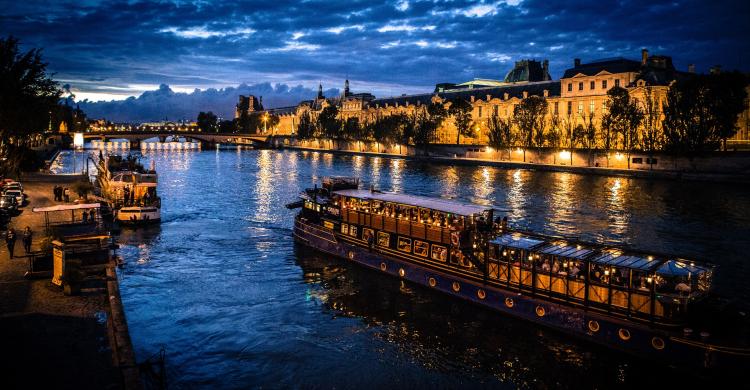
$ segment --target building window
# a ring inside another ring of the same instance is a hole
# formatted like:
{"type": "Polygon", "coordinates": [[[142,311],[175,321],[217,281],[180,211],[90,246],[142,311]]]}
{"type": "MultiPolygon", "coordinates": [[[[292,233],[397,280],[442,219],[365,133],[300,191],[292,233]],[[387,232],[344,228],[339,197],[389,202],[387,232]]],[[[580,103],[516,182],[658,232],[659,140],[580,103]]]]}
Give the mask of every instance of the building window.
{"type": "Polygon", "coordinates": [[[572,83],[568,83],[567,87],[567,91],[570,92],[572,92],[572,87],[573,87],[572,83]]]}
{"type": "Polygon", "coordinates": [[[572,114],[572,103],[573,102],[569,101],[567,103],[567,113],[568,115],[572,114]]]}
{"type": "Polygon", "coordinates": [[[481,118],[482,116],[482,107],[480,107],[482,106],[478,107],[478,117],[481,118]]]}
{"type": "Polygon", "coordinates": [[[594,101],[590,101],[590,105],[589,109],[590,113],[594,113],[595,109],[595,103],[594,101]]]}
{"type": "Polygon", "coordinates": [[[615,87],[619,87],[620,85],[620,81],[619,79],[615,79],[615,87]]]}
{"type": "Polygon", "coordinates": [[[602,80],[602,89],[607,89],[607,80],[602,80]]]}
{"type": "Polygon", "coordinates": [[[398,250],[406,252],[410,252],[412,251],[411,244],[411,239],[400,237],[398,239],[398,250]]]}
{"type": "Polygon", "coordinates": [[[578,86],[578,90],[581,91],[584,89],[583,86],[583,82],[579,82],[578,86]]]}
{"type": "Polygon", "coordinates": [[[590,89],[593,90],[595,89],[595,81],[591,81],[590,84],[590,89]]]}
{"type": "Polygon", "coordinates": [[[583,102],[579,102],[578,105],[578,114],[582,114],[583,112],[583,102]]]}
{"type": "Polygon", "coordinates": [[[554,115],[558,115],[559,111],[558,112],[559,102],[554,102],[554,115]]]}

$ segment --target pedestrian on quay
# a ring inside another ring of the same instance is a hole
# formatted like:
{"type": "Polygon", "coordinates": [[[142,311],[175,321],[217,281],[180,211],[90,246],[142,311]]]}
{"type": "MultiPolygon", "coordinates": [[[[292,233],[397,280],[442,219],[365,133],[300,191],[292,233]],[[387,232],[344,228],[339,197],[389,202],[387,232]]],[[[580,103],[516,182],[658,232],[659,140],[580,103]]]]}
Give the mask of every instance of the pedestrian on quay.
{"type": "Polygon", "coordinates": [[[89,215],[87,210],[84,210],[82,214],[82,223],[86,224],[87,222],[88,224],[88,219],[89,215]]]}
{"type": "Polygon", "coordinates": [[[7,246],[9,253],[9,258],[12,259],[14,258],[14,250],[16,239],[16,235],[15,231],[11,228],[6,232],[6,236],[5,238],[7,246]]]}
{"type": "Polygon", "coordinates": [[[53,188],[53,191],[54,201],[58,201],[58,187],[56,184],[53,188]]]}
{"type": "Polygon", "coordinates": [[[63,190],[64,200],[65,202],[69,202],[70,200],[70,191],[68,187],[65,187],[63,190]]]}
{"type": "Polygon", "coordinates": [[[26,254],[29,254],[31,251],[32,239],[33,233],[29,226],[27,226],[24,230],[22,240],[23,240],[23,244],[26,254]]]}

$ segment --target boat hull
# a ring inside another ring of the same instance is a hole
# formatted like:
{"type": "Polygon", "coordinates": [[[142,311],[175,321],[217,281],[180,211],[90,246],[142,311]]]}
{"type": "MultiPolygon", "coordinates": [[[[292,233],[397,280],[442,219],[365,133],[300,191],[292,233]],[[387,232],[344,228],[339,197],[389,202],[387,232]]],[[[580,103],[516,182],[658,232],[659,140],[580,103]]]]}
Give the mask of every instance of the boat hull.
{"type": "Polygon", "coordinates": [[[134,226],[146,225],[160,223],[160,208],[156,207],[123,207],[117,211],[116,219],[123,225],[134,226]]]}
{"type": "Polygon", "coordinates": [[[678,333],[602,314],[589,310],[556,303],[430,268],[367,248],[342,241],[329,229],[305,221],[299,217],[295,219],[294,235],[295,241],[317,250],[346,260],[471,302],[499,312],[546,326],[598,344],[664,363],[670,363],[682,366],[710,368],[715,367],[737,366],[748,362],[748,356],[721,352],[721,348],[697,340],[681,337],[678,333]]]}

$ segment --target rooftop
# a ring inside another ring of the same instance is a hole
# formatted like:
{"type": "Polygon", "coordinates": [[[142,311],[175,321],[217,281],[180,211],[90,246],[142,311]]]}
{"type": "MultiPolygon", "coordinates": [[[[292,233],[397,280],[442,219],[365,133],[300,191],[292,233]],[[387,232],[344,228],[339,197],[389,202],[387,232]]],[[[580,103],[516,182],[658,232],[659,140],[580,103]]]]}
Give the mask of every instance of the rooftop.
{"type": "Polygon", "coordinates": [[[468,203],[438,198],[401,194],[381,192],[372,192],[369,190],[354,189],[348,190],[333,191],[337,195],[362,199],[376,200],[425,208],[465,216],[472,216],[493,209],[493,207],[484,206],[468,203]]]}

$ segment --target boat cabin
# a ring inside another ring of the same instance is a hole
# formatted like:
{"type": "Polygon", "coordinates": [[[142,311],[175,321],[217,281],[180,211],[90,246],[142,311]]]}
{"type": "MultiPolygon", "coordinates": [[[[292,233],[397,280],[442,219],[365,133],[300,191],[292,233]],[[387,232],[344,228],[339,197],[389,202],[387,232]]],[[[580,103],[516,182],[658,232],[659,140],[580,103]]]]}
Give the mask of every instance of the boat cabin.
{"type": "Polygon", "coordinates": [[[378,250],[417,260],[425,259],[432,261],[451,264],[469,269],[477,269],[468,256],[476,247],[480,233],[490,233],[492,229],[493,208],[489,207],[441,199],[356,189],[333,191],[330,204],[324,205],[310,203],[312,207],[322,208],[323,225],[350,239],[365,245],[376,246],[378,250]]]}
{"type": "Polygon", "coordinates": [[[490,241],[488,269],[488,279],[517,290],[557,300],[645,320],[667,323],[678,322],[686,313],[688,303],[704,295],[710,288],[714,266],[700,265],[684,260],[624,251],[620,249],[594,247],[573,243],[560,239],[517,233],[506,233],[490,241]]]}
{"type": "Polygon", "coordinates": [[[159,200],[156,192],[158,177],[157,173],[142,173],[134,171],[124,171],[115,173],[109,183],[112,193],[115,198],[115,203],[120,206],[125,206],[142,205],[146,206],[151,205],[159,200]]]}

